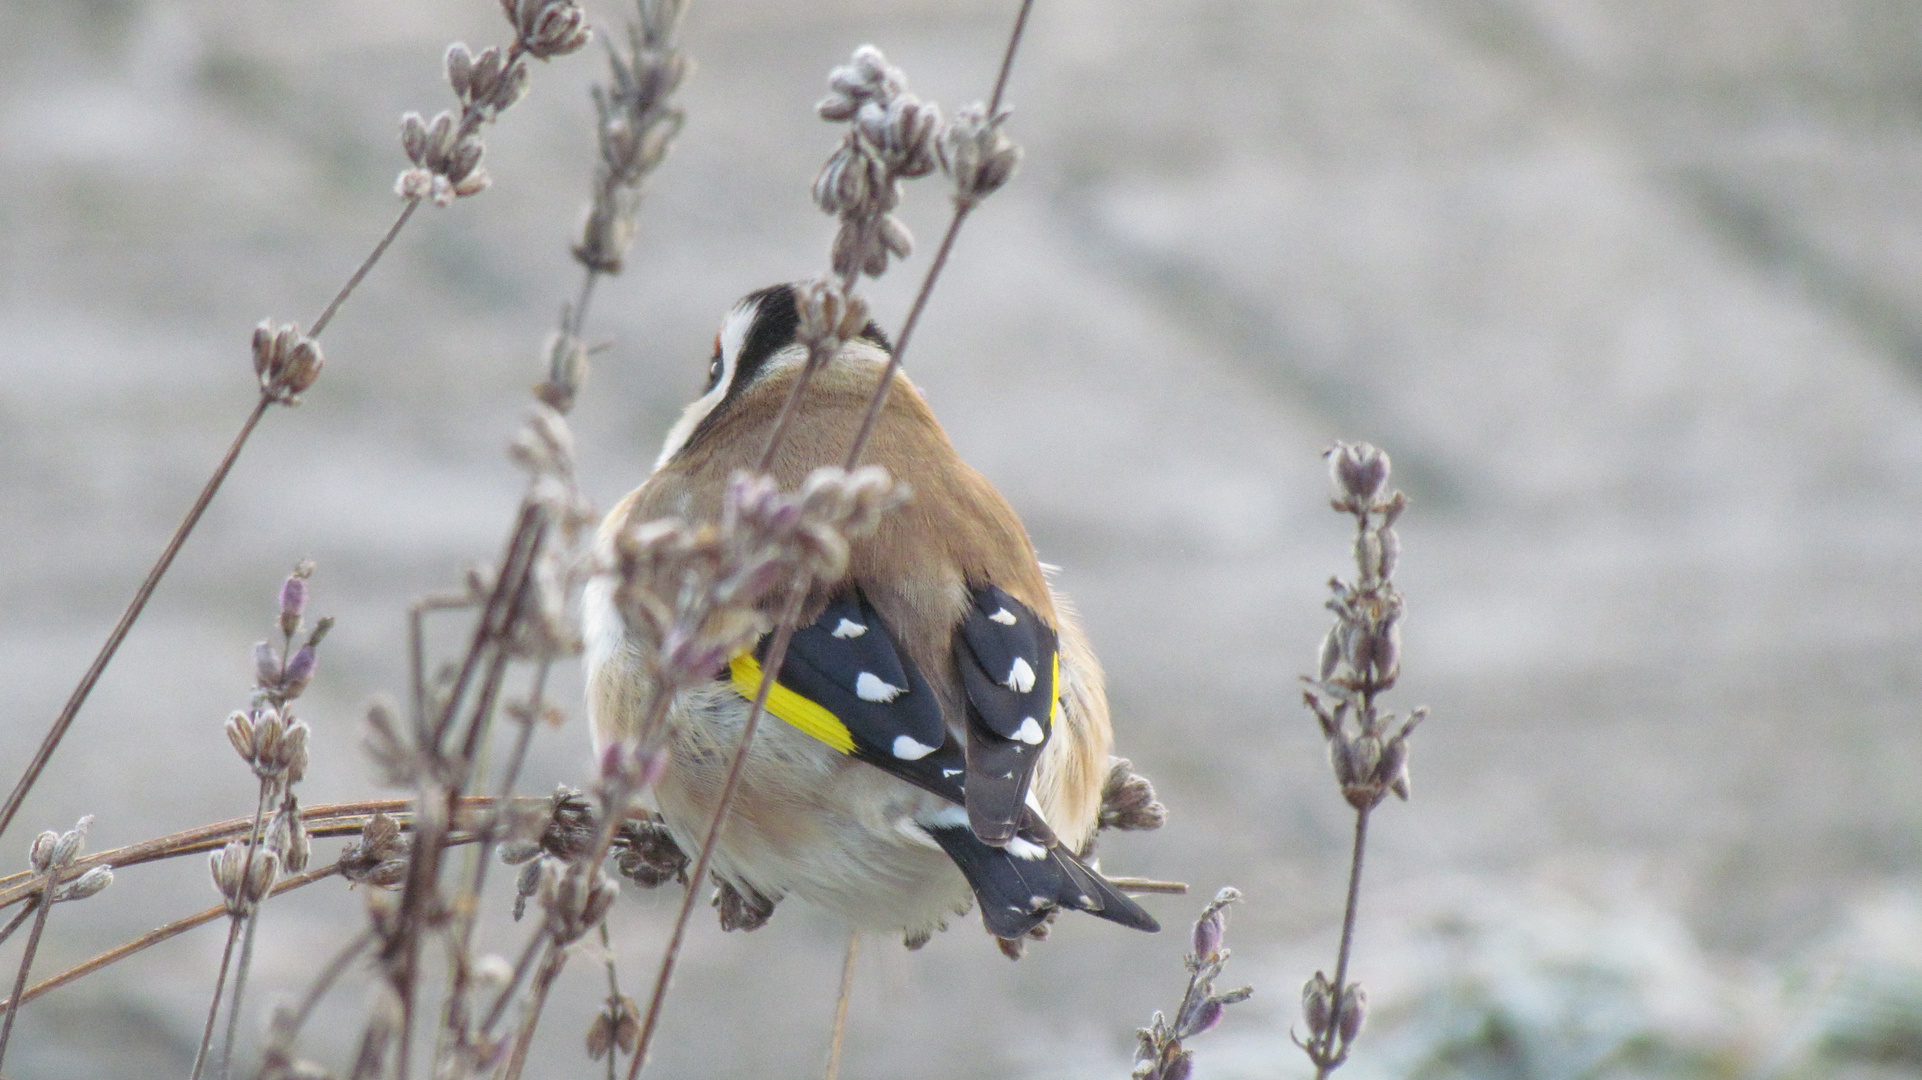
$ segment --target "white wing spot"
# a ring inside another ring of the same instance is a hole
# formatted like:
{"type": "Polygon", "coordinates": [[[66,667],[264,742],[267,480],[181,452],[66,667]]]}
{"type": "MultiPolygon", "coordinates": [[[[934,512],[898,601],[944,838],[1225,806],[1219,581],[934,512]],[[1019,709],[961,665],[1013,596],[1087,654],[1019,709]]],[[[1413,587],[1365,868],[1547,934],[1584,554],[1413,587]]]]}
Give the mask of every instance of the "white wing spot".
{"type": "Polygon", "coordinates": [[[906,735],[899,735],[895,740],[892,746],[892,753],[896,758],[909,761],[918,760],[933,752],[937,747],[925,745],[906,735]]]}
{"type": "Polygon", "coordinates": [[[944,778],[951,778],[960,775],[963,770],[943,768],[941,771],[944,778]]]}
{"type": "Polygon", "coordinates": [[[990,620],[999,624],[1009,626],[1016,625],[1017,617],[1008,611],[1005,607],[1001,607],[994,613],[988,616],[990,620]]]}
{"type": "Polygon", "coordinates": [[[863,700],[873,702],[890,702],[904,692],[905,688],[897,687],[869,672],[863,671],[857,677],[855,687],[856,694],[863,700]]]}
{"type": "Polygon", "coordinates": [[[868,628],[864,625],[845,618],[841,618],[835,629],[831,632],[831,636],[841,639],[850,639],[859,637],[866,633],[868,628]]]}
{"type": "Polygon", "coordinates": [[[1047,849],[1039,845],[1019,837],[1009,839],[1006,849],[1017,858],[1030,861],[1042,859],[1047,855],[1047,849]]]}
{"type": "Polygon", "coordinates": [[[1035,671],[1024,658],[1017,656],[1005,681],[1006,686],[1021,693],[1031,692],[1035,683],[1035,671]]]}
{"type": "Polygon", "coordinates": [[[1029,745],[1039,745],[1046,739],[1046,734],[1034,717],[1026,717],[1014,734],[1014,738],[1029,745]]]}

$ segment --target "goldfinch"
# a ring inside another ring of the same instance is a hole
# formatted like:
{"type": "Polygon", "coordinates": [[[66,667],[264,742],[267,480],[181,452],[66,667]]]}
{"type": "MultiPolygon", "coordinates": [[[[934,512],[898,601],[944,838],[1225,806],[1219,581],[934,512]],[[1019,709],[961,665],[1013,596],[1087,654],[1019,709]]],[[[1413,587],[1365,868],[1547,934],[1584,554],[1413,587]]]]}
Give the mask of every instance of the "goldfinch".
{"type": "MultiPolygon", "coordinates": [[[[898,932],[914,948],[975,901],[988,931],[1005,943],[1019,941],[1061,909],[1078,909],[1139,930],[1158,930],[1154,918],[1081,859],[1097,828],[1112,739],[1101,669],[1065,598],[1050,585],[1020,519],[999,492],[959,456],[918,390],[900,374],[863,457],[912,487],[912,500],[853,546],[845,577],[809,595],[711,862],[718,883],[764,913],[789,894],[838,912],[859,929],[898,932]]],[[[779,285],[749,295],[728,312],[715,342],[706,389],[671,428],[651,476],[608,514],[596,541],[607,554],[623,530],[662,517],[715,520],[729,476],[754,467],[807,354],[797,339],[796,285],[779,285]]],[[[668,763],[652,790],[664,825],[684,851],[695,851],[705,835],[748,710],[764,676],[766,638],[670,705],[668,763]]],[[[871,323],[813,376],[770,471],[785,489],[846,454],[891,351],[886,336],[871,323]]],[[[586,602],[588,705],[597,751],[633,734],[648,678],[605,578],[590,584],[586,602]]]]}

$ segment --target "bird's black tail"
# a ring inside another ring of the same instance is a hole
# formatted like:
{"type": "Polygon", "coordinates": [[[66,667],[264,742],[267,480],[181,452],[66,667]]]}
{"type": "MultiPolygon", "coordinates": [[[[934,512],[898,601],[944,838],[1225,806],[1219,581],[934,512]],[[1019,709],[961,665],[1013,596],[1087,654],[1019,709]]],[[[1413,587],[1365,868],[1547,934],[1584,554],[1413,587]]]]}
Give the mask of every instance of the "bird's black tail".
{"type": "Polygon", "coordinates": [[[1036,841],[1019,836],[1006,847],[991,846],[978,838],[966,824],[927,827],[930,834],[963,872],[977,898],[988,931],[1000,939],[1017,939],[1026,934],[1058,908],[1075,908],[1128,927],[1151,932],[1159,931],[1159,924],[1141,906],[1044,834],[1036,841]]]}

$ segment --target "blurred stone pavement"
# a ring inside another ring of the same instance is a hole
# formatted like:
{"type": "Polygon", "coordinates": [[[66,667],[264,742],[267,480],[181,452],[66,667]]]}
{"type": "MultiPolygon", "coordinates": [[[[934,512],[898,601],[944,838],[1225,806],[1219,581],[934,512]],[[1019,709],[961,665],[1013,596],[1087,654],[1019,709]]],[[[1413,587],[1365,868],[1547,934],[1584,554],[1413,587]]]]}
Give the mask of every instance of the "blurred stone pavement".
{"type": "MultiPolygon", "coordinates": [[[[970,222],[907,365],[962,448],[1012,499],[1082,610],[1108,668],[1121,743],[1172,808],[1166,830],[1105,844],[1107,869],[1192,881],[1196,896],[1150,901],[1172,931],[1151,939],[1077,919],[1011,966],[966,919],[919,954],[871,941],[858,975],[847,1077],[1125,1076],[1135,1028],[1179,998],[1184,921],[1223,883],[1241,887],[1231,969],[1259,995],[1195,1048],[1254,1077],[1304,1075],[1284,1036],[1301,978],[1332,960],[1349,823],[1296,688],[1325,626],[1325,579],[1344,570],[1348,532],[1326,507],[1319,451],[1337,437],[1384,445],[1413,504],[1403,522],[1404,706],[1433,707],[1414,754],[1414,801],[1377,817],[1356,973],[1373,987],[1408,983],[1407,927],[1470,894],[1514,905],[1549,888],[1606,912],[1643,911],[1717,966],[1792,964],[1868,897],[1922,895],[1922,8],[1889,0],[1041,0],[1010,91],[1024,170],[970,222]]],[[[15,775],[254,399],[246,339],[262,317],[309,322],[394,213],[398,114],[446,107],[441,52],[503,36],[491,0],[0,0],[0,774],[15,775]]],[[[591,172],[591,52],[536,69],[532,94],[487,134],[493,189],[454,208],[424,210],[326,335],[327,371],[299,410],[272,413],[40,785],[9,845],[91,812],[96,850],[246,812],[253,784],[221,738],[288,566],[315,557],[314,611],[340,617],[304,712],[317,735],[307,802],[370,796],[358,720],[366,698],[405,686],[405,604],[495,554],[520,489],[502,448],[524,408],[538,345],[578,278],[566,252],[591,172]]],[[[647,194],[631,269],[598,293],[588,335],[606,343],[574,421],[588,485],[603,506],[640,480],[674,414],[697,391],[713,326],[740,293],[819,271],[831,232],[807,190],[835,135],[811,115],[827,69],[870,40],[950,110],[988,92],[1013,0],[692,0],[686,131],[647,194]]],[[[790,902],[764,932],[724,937],[701,915],[651,1076],[812,1076],[823,1058],[843,935],[827,917],[790,902]]],[[[25,1009],[12,1077],[185,1074],[221,943],[210,929],[25,1009]]],[[[200,862],[127,871],[104,897],[60,911],[35,970],[51,971],[213,900],[200,862]]],[[[267,909],[253,1004],[292,993],[360,915],[360,899],[325,885],[267,909]]],[[[588,1076],[579,1044],[601,988],[587,960],[562,980],[530,1076],[588,1076]]],[[[933,182],[910,189],[908,215],[924,250],[872,289],[883,322],[897,325],[946,214],[933,182]]],[[[651,969],[674,896],[623,897],[616,948],[635,987],[651,969]]],[[[589,760],[580,724],[539,743],[527,790],[583,780],[589,760]]],[[[336,1053],[364,1007],[352,991],[323,1016],[336,1053]]],[[[620,0],[588,0],[596,21],[619,22],[620,0]]]]}

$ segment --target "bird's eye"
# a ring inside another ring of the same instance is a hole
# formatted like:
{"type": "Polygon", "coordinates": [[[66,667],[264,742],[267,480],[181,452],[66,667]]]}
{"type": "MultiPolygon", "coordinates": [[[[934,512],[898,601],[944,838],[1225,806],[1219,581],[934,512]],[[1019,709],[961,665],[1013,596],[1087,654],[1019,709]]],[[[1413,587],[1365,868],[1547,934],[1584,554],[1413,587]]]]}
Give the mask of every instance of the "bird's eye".
{"type": "Polygon", "coordinates": [[[711,389],[718,382],[722,372],[722,363],[720,358],[717,356],[711,359],[708,371],[708,384],[711,389]]]}

